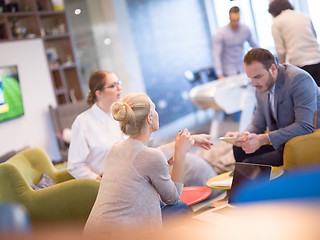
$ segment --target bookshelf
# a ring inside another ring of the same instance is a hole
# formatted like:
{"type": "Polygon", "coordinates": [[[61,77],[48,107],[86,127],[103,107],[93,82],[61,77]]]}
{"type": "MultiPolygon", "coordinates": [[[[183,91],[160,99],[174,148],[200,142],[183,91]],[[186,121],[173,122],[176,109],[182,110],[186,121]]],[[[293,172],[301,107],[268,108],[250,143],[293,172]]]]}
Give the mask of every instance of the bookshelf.
{"type": "Polygon", "coordinates": [[[74,54],[74,48],[72,42],[72,37],[70,33],[70,29],[66,13],[61,6],[54,6],[51,0],[15,0],[14,3],[5,4],[0,0],[0,43],[10,41],[22,41],[30,39],[41,38],[44,43],[46,53],[56,100],[58,105],[68,103],[74,100],[79,100],[83,99],[83,94],[81,84],[81,76],[79,71],[79,67],[74,54]]]}

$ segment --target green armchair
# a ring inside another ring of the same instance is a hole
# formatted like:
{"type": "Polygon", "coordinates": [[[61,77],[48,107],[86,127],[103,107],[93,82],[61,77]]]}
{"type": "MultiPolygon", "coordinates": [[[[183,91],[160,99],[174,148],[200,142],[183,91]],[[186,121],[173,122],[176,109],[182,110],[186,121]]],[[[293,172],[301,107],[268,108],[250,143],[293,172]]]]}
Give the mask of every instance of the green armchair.
{"type": "Polygon", "coordinates": [[[54,167],[51,161],[45,152],[38,148],[29,148],[17,154],[4,163],[0,163],[0,202],[13,202],[21,204],[27,209],[32,224],[50,222],[76,221],[84,223],[87,219],[95,201],[99,187],[99,181],[91,179],[75,179],[68,173],[66,169],[58,170],[54,167]],[[38,190],[33,190],[29,184],[36,185],[42,177],[45,171],[56,184],[52,186],[38,190]]]}

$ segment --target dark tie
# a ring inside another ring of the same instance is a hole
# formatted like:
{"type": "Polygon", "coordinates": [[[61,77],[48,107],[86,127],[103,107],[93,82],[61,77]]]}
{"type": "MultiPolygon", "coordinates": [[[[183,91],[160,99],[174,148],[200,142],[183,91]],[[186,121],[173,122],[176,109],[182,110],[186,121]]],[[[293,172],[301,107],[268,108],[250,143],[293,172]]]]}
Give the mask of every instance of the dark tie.
{"type": "Polygon", "coordinates": [[[274,115],[272,111],[270,100],[270,95],[268,92],[268,102],[270,117],[272,122],[278,129],[276,119],[275,120],[274,115]]]}

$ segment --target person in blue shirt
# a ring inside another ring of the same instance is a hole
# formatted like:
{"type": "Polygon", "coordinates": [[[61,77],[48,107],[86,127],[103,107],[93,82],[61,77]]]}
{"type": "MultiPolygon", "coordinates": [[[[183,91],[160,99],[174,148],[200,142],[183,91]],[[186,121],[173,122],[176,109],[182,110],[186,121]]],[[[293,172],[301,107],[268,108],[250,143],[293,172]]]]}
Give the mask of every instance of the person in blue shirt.
{"type": "Polygon", "coordinates": [[[253,49],[259,46],[254,42],[252,35],[248,26],[244,24],[239,24],[240,18],[240,11],[239,7],[234,6],[229,11],[229,15],[230,23],[223,27],[219,29],[213,39],[213,53],[215,69],[217,75],[219,79],[229,76],[244,73],[244,66],[243,62],[244,52],[244,44],[247,40],[253,49]]]}

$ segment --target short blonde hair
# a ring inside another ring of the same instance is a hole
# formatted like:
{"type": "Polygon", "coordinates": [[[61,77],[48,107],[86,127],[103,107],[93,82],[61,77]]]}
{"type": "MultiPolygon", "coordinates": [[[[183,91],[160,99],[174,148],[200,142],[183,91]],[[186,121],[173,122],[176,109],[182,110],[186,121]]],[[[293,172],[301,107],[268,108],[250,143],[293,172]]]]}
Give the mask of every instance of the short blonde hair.
{"type": "Polygon", "coordinates": [[[136,135],[140,133],[144,122],[147,116],[150,112],[151,107],[150,102],[150,98],[146,94],[142,93],[131,93],[126,96],[119,102],[112,104],[111,109],[113,117],[115,120],[119,121],[120,128],[123,133],[127,135],[132,136],[136,135]]]}

